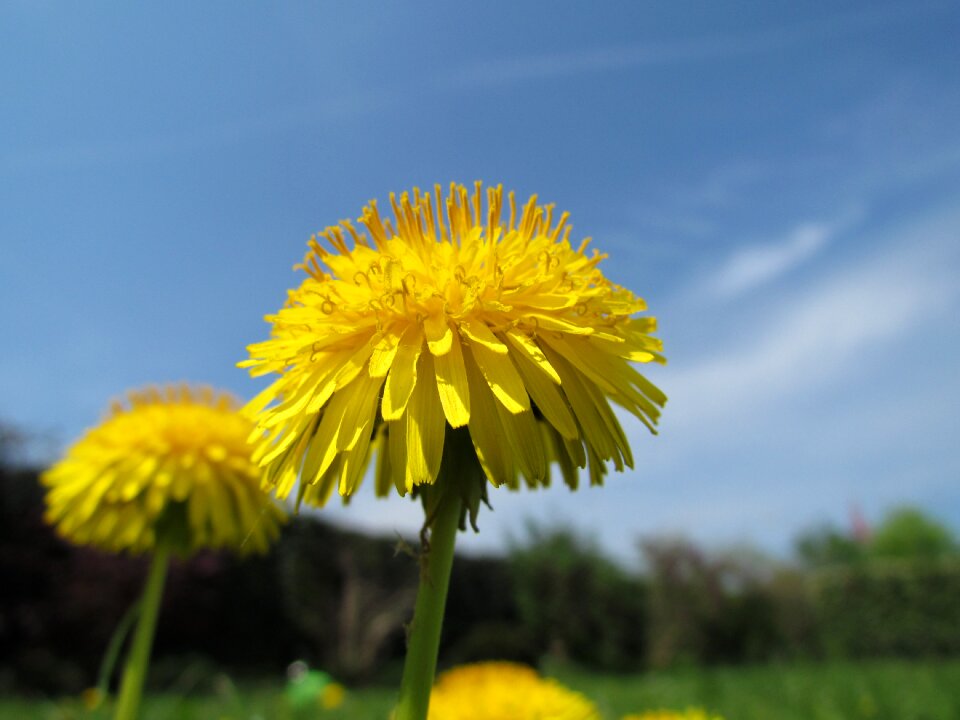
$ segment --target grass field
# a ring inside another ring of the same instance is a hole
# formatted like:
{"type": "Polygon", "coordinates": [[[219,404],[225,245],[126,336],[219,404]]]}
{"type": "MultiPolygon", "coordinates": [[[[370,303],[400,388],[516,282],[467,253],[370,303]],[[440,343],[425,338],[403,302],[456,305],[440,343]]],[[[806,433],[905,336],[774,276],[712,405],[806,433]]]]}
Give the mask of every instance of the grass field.
{"type": "MultiPolygon", "coordinates": [[[[551,668],[551,675],[594,699],[608,720],[617,720],[626,713],[658,708],[680,709],[695,705],[733,720],[960,720],[960,660],[939,662],[913,663],[893,661],[692,670],[632,676],[597,675],[569,668],[551,668]]],[[[382,720],[387,717],[396,690],[369,688],[350,692],[344,705],[334,711],[297,716],[285,705],[279,686],[235,686],[223,676],[213,682],[210,694],[184,697],[160,694],[148,697],[142,720],[297,720],[301,717],[324,717],[333,720],[382,720]]],[[[72,720],[110,718],[108,712],[86,712],[77,698],[57,701],[0,699],[0,720],[72,720]]]]}

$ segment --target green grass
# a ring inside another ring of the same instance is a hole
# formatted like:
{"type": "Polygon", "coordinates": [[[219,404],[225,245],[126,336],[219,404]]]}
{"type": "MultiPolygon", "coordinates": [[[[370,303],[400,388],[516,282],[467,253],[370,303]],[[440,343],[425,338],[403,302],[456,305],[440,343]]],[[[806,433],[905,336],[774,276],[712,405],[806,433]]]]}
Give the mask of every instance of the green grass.
{"type": "Polygon", "coordinates": [[[606,718],[615,719],[629,712],[660,707],[676,709],[697,705],[731,720],[960,720],[960,661],[933,663],[889,662],[775,666],[679,671],[634,677],[604,676],[560,670],[553,674],[568,685],[584,692],[595,700],[606,718]]]}
{"type": "MultiPolygon", "coordinates": [[[[960,660],[954,661],[913,663],[898,661],[772,666],[702,670],[683,670],[634,676],[601,675],[563,667],[551,668],[551,675],[594,699],[608,720],[618,720],[622,715],[647,709],[700,706],[729,720],[957,720],[960,716],[960,660]]],[[[301,717],[321,717],[333,720],[384,720],[396,695],[394,688],[371,688],[350,692],[344,705],[334,711],[297,716],[286,704],[278,686],[245,685],[238,688],[222,675],[212,681],[210,694],[185,697],[161,694],[148,696],[141,720],[297,720],[301,717]]],[[[0,720],[106,720],[110,713],[86,713],[78,700],[44,701],[0,699],[0,720]]]]}

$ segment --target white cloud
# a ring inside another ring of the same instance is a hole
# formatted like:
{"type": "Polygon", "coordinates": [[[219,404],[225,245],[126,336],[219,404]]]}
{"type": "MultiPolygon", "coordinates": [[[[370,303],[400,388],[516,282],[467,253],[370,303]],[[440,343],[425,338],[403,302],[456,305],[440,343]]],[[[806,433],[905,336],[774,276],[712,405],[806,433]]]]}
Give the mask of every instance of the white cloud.
{"type": "MultiPolygon", "coordinates": [[[[857,268],[841,271],[770,308],[757,332],[739,337],[716,355],[691,366],[666,369],[661,383],[670,390],[669,425],[715,421],[718,416],[729,417],[731,412],[773,402],[799,392],[807,392],[820,383],[852,371],[868,350],[888,345],[930,315],[943,311],[956,297],[956,238],[960,228],[960,216],[900,229],[885,255],[867,261],[857,268]]],[[[794,233],[793,239],[781,246],[747,255],[730,264],[725,283],[729,293],[772,280],[826,244],[829,232],[821,227],[794,233]]]]}
{"type": "Polygon", "coordinates": [[[779,278],[814,256],[835,236],[837,229],[836,225],[812,222],[801,225],[791,232],[783,242],[755,246],[743,249],[734,254],[717,272],[713,290],[716,295],[725,298],[737,296],[779,278]]]}

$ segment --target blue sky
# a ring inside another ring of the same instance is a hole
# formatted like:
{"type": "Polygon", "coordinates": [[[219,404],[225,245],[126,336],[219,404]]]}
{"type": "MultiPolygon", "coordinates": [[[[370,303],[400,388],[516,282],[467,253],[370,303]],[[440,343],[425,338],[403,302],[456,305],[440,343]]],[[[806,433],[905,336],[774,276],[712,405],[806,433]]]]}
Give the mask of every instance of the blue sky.
{"type": "MultiPolygon", "coordinates": [[[[671,364],[648,373],[671,397],[658,438],[650,438],[633,422],[638,469],[600,489],[571,494],[560,487],[536,495],[495,492],[479,536],[464,538],[464,548],[498,548],[529,519],[573,523],[626,559],[638,534],[681,533],[719,546],[748,541],[784,553],[799,530],[822,521],[845,523],[853,505],[875,522],[893,504],[913,502],[960,528],[960,44],[960,7],[946,3],[366,3],[21,3],[0,7],[0,338],[0,419],[53,439],[58,449],[98,420],[110,397],[149,381],[205,381],[249,397],[262,385],[235,368],[247,345],[268,335],[262,316],[280,306],[311,232],[357,214],[367,200],[412,187],[479,179],[538,196],[571,212],[575,232],[610,254],[606,274],[645,297],[659,321],[671,364]]],[[[375,502],[366,494],[331,517],[381,530],[416,528],[419,509],[404,500],[375,502]]]]}

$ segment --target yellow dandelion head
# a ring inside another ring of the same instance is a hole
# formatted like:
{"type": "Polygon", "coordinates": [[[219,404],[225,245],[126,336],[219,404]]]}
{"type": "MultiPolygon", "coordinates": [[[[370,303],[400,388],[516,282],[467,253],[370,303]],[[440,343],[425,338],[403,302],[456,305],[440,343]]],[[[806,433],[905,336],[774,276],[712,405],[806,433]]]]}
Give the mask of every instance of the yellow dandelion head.
{"type": "Polygon", "coordinates": [[[682,711],[666,709],[649,710],[640,713],[623,716],[622,720],[724,720],[721,716],[709,713],[701,708],[688,708],[682,711]]]}
{"type": "Polygon", "coordinates": [[[506,662],[485,662],[455,668],[440,675],[431,693],[428,720],[566,720],[599,720],[601,716],[593,703],[583,695],[570,689],[551,679],[544,678],[527,666],[506,662]]]}
{"type": "Polygon", "coordinates": [[[617,470],[634,465],[630,447],[609,401],[622,405],[653,431],[666,397],[634,368],[632,362],[663,362],[661,341],[652,337],[655,319],[635,316],[646,309],[644,301],[606,279],[598,267],[604,255],[588,251],[588,240],[571,246],[569,217],[531,199],[519,212],[512,192],[505,212],[501,186],[483,191],[478,182],[472,195],[462,186],[390,197],[395,220],[383,220],[373,200],[359,219],[365,233],[346,220],[311,239],[301,268],[307,275],[277,314],[266,317],[273,327],[270,340],[249,346],[250,358],[240,364],[256,375],[280,375],[246,409],[258,418],[258,459],[281,496],[287,496],[301,476],[301,497],[321,505],[336,488],[345,497],[356,490],[372,453],[377,452],[377,490],[385,495],[392,486],[402,495],[439,476],[445,443],[462,442],[492,485],[548,485],[551,464],[556,463],[570,488],[577,487],[577,468],[589,467],[590,483],[599,485],[611,461],[617,470]]]}
{"type": "Polygon", "coordinates": [[[277,536],[285,515],[261,488],[261,470],[253,461],[247,439],[254,425],[238,411],[238,404],[232,396],[204,387],[170,386],[128,393],[128,403],[114,402],[106,419],[69,448],[64,458],[43,474],[42,481],[48,488],[46,518],[66,540],[111,551],[147,552],[163,541],[182,554],[199,549],[229,547],[244,552],[264,552],[277,536]]]}

